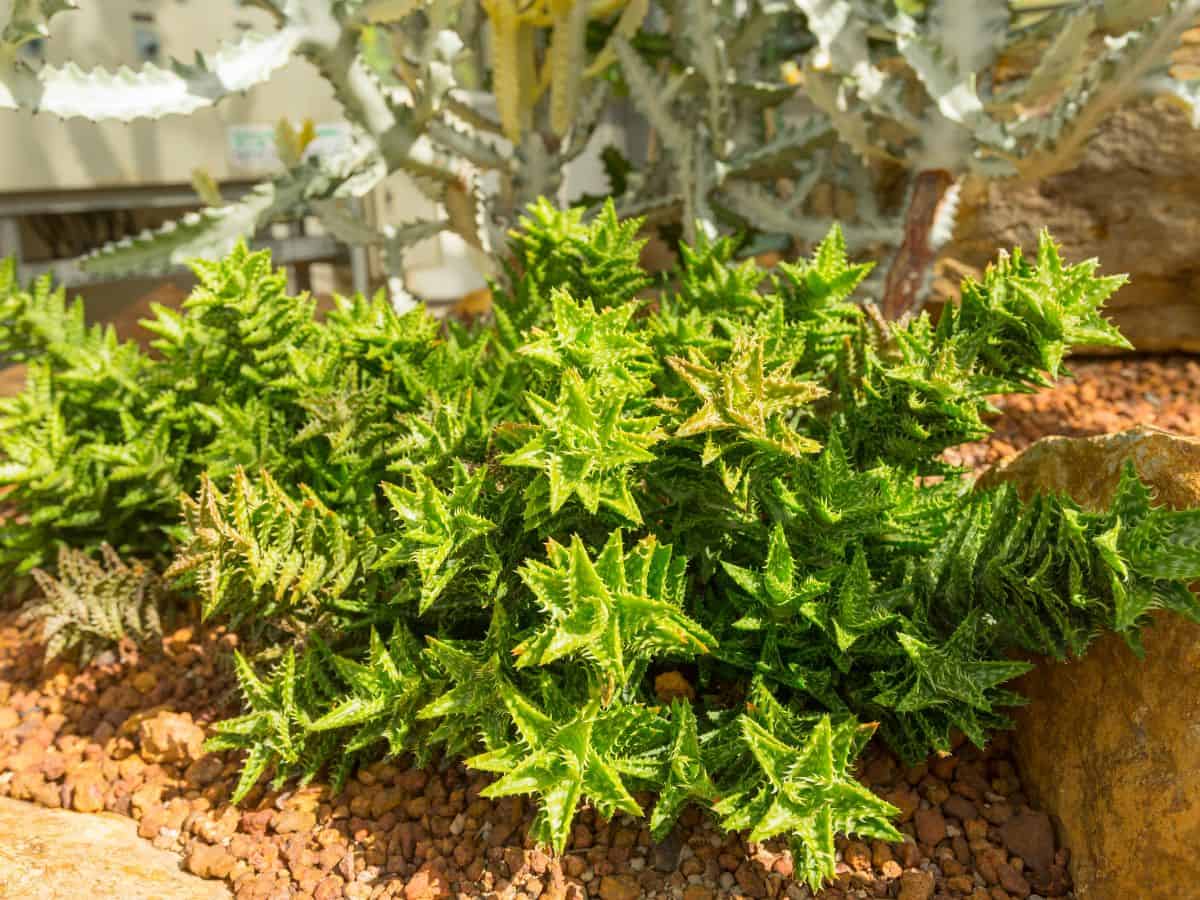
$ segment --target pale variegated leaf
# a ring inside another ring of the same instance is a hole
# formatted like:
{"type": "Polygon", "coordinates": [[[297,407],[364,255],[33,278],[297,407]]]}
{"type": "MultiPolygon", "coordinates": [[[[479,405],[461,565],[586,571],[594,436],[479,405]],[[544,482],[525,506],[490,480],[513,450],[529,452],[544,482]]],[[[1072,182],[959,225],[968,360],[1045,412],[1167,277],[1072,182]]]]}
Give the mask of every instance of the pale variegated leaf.
{"type": "Polygon", "coordinates": [[[559,137],[565,136],[572,126],[584,78],[585,41],[590,5],[586,0],[550,0],[553,25],[546,64],[550,89],[550,127],[559,137]]]}
{"type": "Polygon", "coordinates": [[[1179,79],[1166,77],[1147,81],[1147,91],[1171,99],[1176,102],[1188,112],[1192,128],[1200,128],[1200,80],[1194,80],[1184,81],[1179,79]]]}
{"type": "Polygon", "coordinates": [[[383,24],[397,22],[406,18],[424,5],[423,0],[369,0],[364,4],[360,14],[365,20],[373,24],[383,24]]]}
{"type": "Polygon", "coordinates": [[[107,245],[80,261],[84,269],[98,275],[115,276],[135,273],[150,274],[162,273],[195,259],[215,259],[227,254],[239,241],[251,238],[269,222],[305,210],[313,201],[354,195],[377,180],[383,173],[368,146],[354,145],[344,153],[328,158],[314,158],[270,181],[261,183],[236,202],[191,213],[155,231],[148,231],[107,245]]]}
{"type": "Polygon", "coordinates": [[[13,51],[33,40],[44,39],[49,36],[49,23],[52,17],[60,12],[77,9],[77,0],[12,0],[9,19],[0,35],[0,63],[7,63],[13,51]]]}
{"type": "Polygon", "coordinates": [[[677,156],[682,156],[690,145],[688,130],[670,108],[670,92],[653,71],[641,58],[631,44],[622,37],[616,36],[613,40],[613,47],[622,67],[622,73],[628,84],[633,102],[646,117],[668,151],[677,156]]]}
{"type": "Polygon", "coordinates": [[[20,64],[0,70],[0,109],[25,109],[65,118],[80,117],[98,121],[114,119],[124,121],[189,113],[215,104],[231,94],[243,92],[265,81],[286,64],[304,39],[304,29],[286,28],[269,35],[247,34],[236,42],[222,47],[208,58],[198,57],[194,64],[175,63],[167,69],[149,63],[136,72],[125,67],[114,72],[102,70],[85,71],[71,62],[62,67],[46,65],[35,71],[20,64]]]}
{"type": "Polygon", "coordinates": [[[1135,30],[1109,41],[1107,51],[1089,66],[1053,110],[1039,118],[1035,153],[1019,162],[1020,174],[1028,178],[1042,178],[1075,164],[1089,138],[1103,119],[1115,108],[1142,93],[1167,71],[1171,56],[1181,36],[1200,16],[1200,0],[1170,0],[1162,14],[1151,19],[1135,30]]]}
{"type": "Polygon", "coordinates": [[[723,34],[719,24],[719,0],[687,0],[682,9],[684,37],[687,43],[691,60],[705,81],[706,89],[708,127],[716,158],[725,158],[724,146],[729,112],[729,66],[723,34]]]}
{"type": "MultiPolygon", "coordinates": [[[[631,40],[637,33],[650,10],[650,0],[628,0],[611,35],[631,40]]],[[[611,37],[600,52],[588,67],[585,74],[593,78],[617,60],[611,37]]]]}
{"type": "Polygon", "coordinates": [[[459,155],[474,165],[484,169],[496,169],[512,172],[512,159],[490,143],[480,138],[465,127],[461,127],[449,119],[435,119],[428,123],[427,130],[430,138],[438,144],[459,155]]]}
{"type": "Polygon", "coordinates": [[[165,273],[196,258],[216,259],[228,253],[238,242],[254,235],[267,223],[302,208],[319,175],[312,166],[299,173],[290,173],[275,180],[257,185],[247,196],[236,202],[190,214],[155,231],[148,231],[106,246],[81,261],[85,270],[98,275],[110,276],[165,273]]]}
{"type": "Polygon", "coordinates": [[[978,73],[994,61],[999,50],[1004,44],[1011,17],[1009,0],[939,0],[930,15],[931,26],[940,32],[939,39],[943,55],[950,60],[954,68],[960,76],[978,73]]]}
{"type": "Polygon", "coordinates": [[[1027,105],[1036,104],[1074,81],[1085,63],[1091,35],[1096,26],[1096,16],[1092,10],[1085,10],[1067,21],[1066,27],[1058,34],[1040,58],[1024,87],[1020,96],[1020,103],[1027,105]]]}

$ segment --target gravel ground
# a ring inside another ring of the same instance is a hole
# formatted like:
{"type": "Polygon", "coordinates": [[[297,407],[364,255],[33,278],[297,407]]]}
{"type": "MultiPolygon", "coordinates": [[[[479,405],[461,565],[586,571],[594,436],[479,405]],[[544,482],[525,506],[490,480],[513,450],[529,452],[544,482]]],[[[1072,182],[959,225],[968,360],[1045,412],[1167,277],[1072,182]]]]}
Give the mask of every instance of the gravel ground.
{"type": "MultiPolygon", "coordinates": [[[[456,765],[419,770],[394,761],[360,772],[337,797],[321,784],[300,790],[255,790],[239,810],[226,802],[237,774],[238,759],[202,753],[207,724],[232,712],[237,703],[229,678],[218,663],[237,642],[223,630],[178,630],[150,652],[123,645],[82,670],[64,662],[43,665],[37,637],[7,613],[0,616],[0,795],[87,812],[110,811],[135,818],[144,839],[180,853],[186,868],[200,876],[227,880],[238,898],[435,898],[439,897],[556,898],[809,898],[809,890],[791,880],[791,856],[781,845],[756,845],[718,832],[705,814],[691,808],[669,840],[655,847],[642,823],[624,818],[605,823],[586,810],[578,817],[570,847],[558,860],[524,844],[533,809],[518,797],[493,802],[477,796],[487,780],[456,765]]],[[[901,844],[839,840],[838,878],[820,897],[830,900],[888,897],[904,900],[1002,900],[1070,897],[1067,848],[1057,848],[1049,819],[1030,805],[1013,764],[1007,735],[1001,735],[983,752],[969,745],[906,769],[881,747],[872,745],[860,768],[860,779],[901,809],[901,844]]],[[[1045,433],[1100,433],[1140,423],[1200,434],[1200,410],[1189,399],[1200,394],[1200,363],[1184,358],[1076,362],[1077,381],[1039,396],[1005,400],[994,440],[960,450],[956,458],[976,466],[1010,455],[1045,433]]]]}
{"type": "Polygon", "coordinates": [[[965,465],[982,467],[1010,457],[1039,438],[1050,434],[1082,436],[1120,431],[1138,425],[1151,425],[1180,434],[1200,435],[1200,358],[1182,355],[1171,356],[1070,360],[1069,367],[1076,377],[1036,394],[1001,397],[995,401],[1002,414],[992,423],[995,430],[987,441],[954,449],[946,457],[965,465]]]}
{"type": "MultiPolygon", "coordinates": [[[[777,845],[756,846],[720,833],[700,810],[689,809],[672,839],[654,847],[642,823],[626,818],[603,823],[588,810],[579,815],[567,853],[557,860],[523,844],[533,807],[518,797],[492,802],[477,796],[487,780],[456,766],[423,770],[382,763],[363,771],[336,797],[324,785],[278,793],[258,788],[239,811],[226,802],[236,777],[237,759],[203,754],[204,726],[228,711],[233,686],[212,662],[235,643],[231,634],[182,629],[163,642],[161,652],[141,653],[127,645],[81,671],[66,663],[43,665],[36,637],[7,618],[0,628],[0,795],[87,812],[107,810],[138,819],[140,835],[162,848],[181,851],[186,868],[203,877],[228,879],[239,898],[499,897],[628,900],[639,897],[768,897],[809,898],[808,890],[792,881],[790,853],[777,845]]],[[[965,744],[952,755],[906,769],[881,748],[872,747],[861,768],[861,779],[903,811],[900,827],[909,838],[902,844],[840,842],[837,885],[821,893],[824,898],[894,897],[921,900],[945,896],[986,900],[1067,895],[1066,850],[1057,850],[1048,818],[1028,807],[1004,735],[983,753],[965,744]]]]}

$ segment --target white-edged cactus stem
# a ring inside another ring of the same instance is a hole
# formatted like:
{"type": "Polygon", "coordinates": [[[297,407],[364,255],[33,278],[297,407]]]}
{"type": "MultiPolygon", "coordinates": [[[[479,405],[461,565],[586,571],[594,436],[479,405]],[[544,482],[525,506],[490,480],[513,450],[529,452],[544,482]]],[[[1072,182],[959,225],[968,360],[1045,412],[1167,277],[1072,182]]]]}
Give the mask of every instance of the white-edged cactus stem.
{"type": "MultiPolygon", "coordinates": [[[[1146,93],[1165,90],[1170,58],[1184,32],[1193,26],[1200,15],[1200,0],[1171,0],[1162,14],[1146,22],[1140,28],[1109,41],[1109,49],[1086,70],[1045,119],[1046,126],[1039,136],[1039,144],[1033,153],[1018,163],[1021,176],[1030,179],[1042,178],[1070,167],[1079,157],[1088,139],[1105,117],[1121,104],[1146,93]]],[[[1188,104],[1197,92],[1194,83],[1178,82],[1170,94],[1188,104]]],[[[1200,123],[1195,113],[1193,104],[1193,123],[1200,123]]]]}
{"type": "Polygon", "coordinates": [[[0,109],[22,109],[54,115],[63,118],[85,118],[92,121],[154,119],[170,115],[185,115],[215,104],[230,94],[239,93],[266,81],[276,71],[288,63],[304,37],[299,29],[285,29],[268,35],[248,33],[236,42],[223,47],[207,58],[198,57],[193,64],[174,63],[166,68],[148,64],[136,71],[124,67],[114,72],[98,69],[87,71],[72,63],[59,67],[46,64],[36,71],[16,61],[0,68],[0,109]]]}
{"type": "Polygon", "coordinates": [[[344,153],[327,160],[313,158],[272,180],[261,183],[238,201],[188,214],[176,222],[109,244],[80,260],[84,271],[103,276],[144,275],[165,273],[195,258],[216,259],[227,253],[242,239],[249,239],[270,222],[304,212],[314,200],[338,197],[359,196],[380,180],[387,173],[378,163],[368,146],[357,144],[344,153]]]}

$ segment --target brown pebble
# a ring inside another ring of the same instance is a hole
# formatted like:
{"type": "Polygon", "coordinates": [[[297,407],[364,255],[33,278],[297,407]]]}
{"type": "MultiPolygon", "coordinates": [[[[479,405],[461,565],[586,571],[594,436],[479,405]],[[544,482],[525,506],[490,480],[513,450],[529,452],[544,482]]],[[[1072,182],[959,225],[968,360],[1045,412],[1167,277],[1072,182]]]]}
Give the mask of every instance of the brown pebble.
{"type": "Polygon", "coordinates": [[[997,868],[1000,885],[1006,892],[1018,898],[1028,897],[1031,892],[1031,887],[1028,881],[1012,866],[1008,864],[1000,864],[997,868]]]}
{"type": "Polygon", "coordinates": [[[851,869],[858,871],[869,871],[872,867],[873,863],[871,850],[866,844],[858,841],[850,841],[842,851],[842,858],[851,869]]]}
{"type": "Polygon", "coordinates": [[[149,809],[143,814],[138,826],[138,832],[140,836],[146,839],[152,839],[157,836],[159,832],[164,825],[164,812],[162,808],[157,806],[149,809]]]}
{"type": "Polygon", "coordinates": [[[893,845],[897,860],[903,869],[915,868],[920,863],[921,855],[919,847],[912,840],[907,840],[893,845]]]}
{"type": "Polygon", "coordinates": [[[964,831],[969,842],[985,839],[988,832],[988,823],[982,819],[973,819],[963,823],[964,831]]]}
{"type": "Polygon", "coordinates": [[[695,699],[695,690],[681,672],[675,670],[661,673],[656,676],[654,682],[654,688],[657,699],[664,704],[670,704],[673,700],[680,699],[689,701],[695,699]]]}
{"type": "Polygon", "coordinates": [[[425,863],[406,884],[404,894],[406,900],[439,900],[452,896],[449,882],[439,866],[433,863],[425,863]]]}
{"type": "Polygon", "coordinates": [[[637,900],[641,895],[639,884],[632,875],[606,875],[601,879],[599,893],[601,900],[637,900]]]}
{"type": "Polygon", "coordinates": [[[975,864],[977,869],[989,885],[995,885],[999,883],[999,866],[1007,864],[1007,858],[1004,852],[997,848],[990,846],[975,854],[975,864]]]}
{"type": "Polygon", "coordinates": [[[72,808],[77,811],[86,813],[103,811],[104,807],[104,782],[97,776],[86,776],[72,779],[72,808]]]}
{"type": "Polygon", "coordinates": [[[569,854],[564,857],[563,862],[563,869],[566,876],[572,878],[579,878],[587,867],[586,861],[583,857],[573,854],[569,854]]]}
{"type": "Polygon", "coordinates": [[[1000,829],[1001,840],[1012,854],[1021,857],[1032,871],[1043,877],[1048,876],[1055,857],[1055,839],[1053,827],[1049,818],[1044,812],[1026,811],[1021,812],[1004,823],[1000,829]]]}
{"type": "Polygon", "coordinates": [[[974,803],[959,794],[951,794],[941,805],[944,813],[955,818],[964,823],[978,817],[978,810],[974,803]]]}
{"type": "Polygon", "coordinates": [[[195,724],[190,714],[179,714],[163,711],[142,720],[137,725],[138,740],[144,760],[151,763],[186,763],[203,755],[204,730],[195,724]]]}
{"type": "Polygon", "coordinates": [[[311,812],[295,810],[285,810],[278,813],[274,818],[272,824],[273,830],[278,834],[285,834],[310,831],[316,826],[316,816],[311,812]]]}
{"type": "Polygon", "coordinates": [[[914,817],[918,838],[922,844],[933,847],[946,838],[947,834],[946,822],[939,809],[930,808],[918,810],[914,817]]]}
{"type": "Polygon", "coordinates": [[[189,871],[203,878],[221,879],[227,876],[236,862],[236,858],[223,847],[200,843],[196,843],[187,856],[186,865],[189,871]]]}
{"type": "Polygon", "coordinates": [[[909,787],[899,787],[885,795],[884,799],[891,804],[899,809],[898,821],[903,823],[911,820],[920,806],[920,798],[916,791],[909,787]]]}
{"type": "Polygon", "coordinates": [[[896,900],[930,900],[933,896],[935,888],[935,880],[932,874],[924,871],[916,870],[910,870],[902,873],[899,884],[899,892],[896,900]]]}
{"type": "Polygon", "coordinates": [[[991,824],[1001,826],[1011,818],[1012,812],[1011,807],[1006,803],[987,804],[982,808],[981,813],[984,818],[991,824]]]}
{"type": "Polygon", "coordinates": [[[966,895],[974,892],[974,881],[970,876],[963,874],[950,877],[946,880],[945,886],[957,894],[966,895]]]}

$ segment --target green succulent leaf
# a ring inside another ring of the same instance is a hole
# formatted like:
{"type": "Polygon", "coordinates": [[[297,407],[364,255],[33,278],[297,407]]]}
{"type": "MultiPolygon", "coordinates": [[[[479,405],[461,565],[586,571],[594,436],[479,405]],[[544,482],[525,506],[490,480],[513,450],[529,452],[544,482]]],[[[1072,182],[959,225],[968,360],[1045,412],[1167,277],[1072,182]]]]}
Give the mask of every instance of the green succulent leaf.
{"type": "Polygon", "coordinates": [[[695,713],[688,704],[677,701],[670,706],[672,735],[658,799],[650,819],[650,830],[656,840],[662,840],[673,826],[685,805],[695,801],[712,802],[717,798],[718,792],[708,773],[702,756],[695,713]]]}
{"type": "Polygon", "coordinates": [[[735,343],[730,360],[724,365],[715,366],[702,356],[696,362],[673,357],[668,361],[701,402],[702,406],[677,428],[675,437],[686,437],[729,429],[734,430],[741,439],[756,447],[790,456],[799,456],[817,451],[820,445],[815,441],[798,434],[785,422],[783,413],[812,402],[825,394],[825,390],[812,382],[791,380],[787,364],[768,374],[764,369],[764,347],[761,339],[740,336],[735,343]]]}
{"type": "Polygon", "coordinates": [[[663,654],[686,656],[708,652],[716,641],[680,609],[686,561],[673,558],[671,546],[659,546],[653,537],[645,538],[626,553],[621,531],[613,531],[599,556],[592,562],[579,536],[567,548],[552,541],[547,546],[548,563],[529,561],[520,573],[549,620],[535,634],[515,647],[518,667],[543,666],[566,657],[582,657],[597,669],[615,687],[624,687],[639,658],[663,654]]]}
{"type": "Polygon", "coordinates": [[[414,488],[410,490],[386,482],[381,486],[397,518],[404,527],[403,535],[375,564],[381,568],[398,559],[407,559],[416,564],[422,583],[419,611],[423,613],[434,603],[450,581],[466,564],[463,549],[495,528],[494,523],[471,511],[477,504],[486,473],[482,468],[470,476],[460,464],[454,471],[454,483],[450,492],[441,492],[426,475],[413,473],[414,488]]]}
{"type": "Polygon", "coordinates": [[[611,759],[599,753],[593,745],[593,733],[600,715],[598,702],[593,702],[566,720],[553,720],[513,689],[503,693],[503,701],[520,736],[520,744],[507,746],[467,760],[469,766],[485,771],[500,773],[501,777],[481,792],[482,796],[499,797],[521,794],[539,794],[541,801],[532,828],[533,838],[558,852],[563,852],[577,804],[584,798],[608,809],[641,815],[641,809],[626,788],[611,759]]]}
{"type": "Polygon", "coordinates": [[[501,460],[507,466],[539,469],[540,473],[527,489],[527,523],[535,526],[541,513],[556,514],[570,498],[577,497],[586,510],[594,515],[602,505],[633,524],[641,524],[642,516],[630,486],[629,468],[655,461],[651,449],[662,437],[656,416],[629,416],[626,411],[628,397],[598,379],[586,379],[574,368],[563,371],[557,403],[530,392],[527,399],[536,421],[531,439],[501,460]]]}

